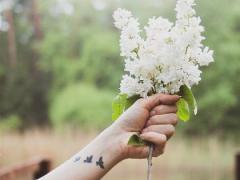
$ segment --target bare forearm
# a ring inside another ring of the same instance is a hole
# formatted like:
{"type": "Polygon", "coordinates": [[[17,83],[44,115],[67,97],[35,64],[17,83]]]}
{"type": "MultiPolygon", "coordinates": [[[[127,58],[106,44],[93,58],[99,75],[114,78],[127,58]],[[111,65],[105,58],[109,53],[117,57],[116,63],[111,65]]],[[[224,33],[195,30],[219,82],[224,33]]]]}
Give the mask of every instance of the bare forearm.
{"type": "Polygon", "coordinates": [[[86,180],[84,179],[93,180],[98,180],[102,178],[111,168],[123,159],[123,157],[119,148],[119,144],[118,140],[119,138],[117,134],[115,135],[109,133],[111,128],[111,126],[102,133],[91,143],[82,150],[67,161],[59,167],[41,179],[42,180],[54,179],[69,180],[86,180]]]}
{"type": "Polygon", "coordinates": [[[180,98],[177,96],[163,95],[159,94],[145,99],[141,99],[138,101],[131,107],[116,121],[93,141],[81,151],[75,155],[52,172],[41,179],[42,180],[99,180],[115,165],[124,159],[131,158],[146,158],[148,155],[148,146],[129,146],[127,142],[132,134],[141,133],[141,138],[146,141],[153,143],[155,146],[153,154],[155,156],[161,155],[167,141],[167,137],[170,138],[174,132],[174,126],[177,122],[176,109],[175,103],[180,98]],[[159,105],[159,102],[167,104],[159,105]],[[154,113],[150,113],[152,109],[154,113]]]}

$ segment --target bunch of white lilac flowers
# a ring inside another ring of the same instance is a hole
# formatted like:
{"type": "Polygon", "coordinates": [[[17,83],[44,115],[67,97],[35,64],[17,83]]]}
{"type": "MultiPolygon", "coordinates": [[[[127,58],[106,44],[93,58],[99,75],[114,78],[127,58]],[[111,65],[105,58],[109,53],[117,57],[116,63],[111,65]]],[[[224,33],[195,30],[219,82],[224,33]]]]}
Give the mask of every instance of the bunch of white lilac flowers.
{"type": "Polygon", "coordinates": [[[167,19],[160,17],[154,17],[149,19],[148,25],[144,27],[146,35],[143,39],[140,34],[141,32],[140,25],[137,18],[134,18],[131,12],[123,9],[117,9],[114,13],[115,26],[121,31],[120,46],[121,50],[121,54],[125,59],[125,71],[127,72],[123,77],[120,87],[121,93],[130,96],[139,95],[142,97],[146,97],[152,94],[161,93],[165,93],[174,94],[179,92],[181,86],[185,85],[189,87],[198,84],[201,79],[201,71],[199,68],[202,66],[206,66],[211,62],[213,62],[213,51],[203,45],[202,42],[205,38],[202,34],[204,32],[204,28],[201,24],[201,18],[196,16],[196,12],[194,8],[195,4],[194,0],[177,0],[176,9],[176,23],[171,22],[167,19]]]}

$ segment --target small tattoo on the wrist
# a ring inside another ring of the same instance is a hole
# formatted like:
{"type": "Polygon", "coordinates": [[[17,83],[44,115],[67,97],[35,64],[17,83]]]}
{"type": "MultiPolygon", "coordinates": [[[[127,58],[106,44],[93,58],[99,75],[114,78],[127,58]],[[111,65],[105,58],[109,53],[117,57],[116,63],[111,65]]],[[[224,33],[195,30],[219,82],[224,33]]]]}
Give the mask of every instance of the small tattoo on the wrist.
{"type": "Polygon", "coordinates": [[[104,169],[104,165],[103,158],[102,155],[96,163],[96,165],[103,169],[104,169]]]}
{"type": "Polygon", "coordinates": [[[87,157],[84,161],[84,163],[92,163],[93,156],[92,155],[88,157],[87,155],[87,157]]]}
{"type": "MultiPolygon", "coordinates": [[[[104,169],[105,168],[103,158],[101,155],[99,159],[98,160],[97,162],[96,160],[96,166],[98,166],[102,169],[104,169]]],[[[93,161],[93,155],[89,155],[91,156],[87,156],[85,160],[83,160],[83,163],[92,163],[93,161]]],[[[79,162],[80,162],[81,158],[80,156],[76,156],[73,161],[74,163],[79,162]]]]}
{"type": "Polygon", "coordinates": [[[77,157],[75,157],[74,162],[77,162],[81,160],[81,157],[79,156],[77,157]]]}

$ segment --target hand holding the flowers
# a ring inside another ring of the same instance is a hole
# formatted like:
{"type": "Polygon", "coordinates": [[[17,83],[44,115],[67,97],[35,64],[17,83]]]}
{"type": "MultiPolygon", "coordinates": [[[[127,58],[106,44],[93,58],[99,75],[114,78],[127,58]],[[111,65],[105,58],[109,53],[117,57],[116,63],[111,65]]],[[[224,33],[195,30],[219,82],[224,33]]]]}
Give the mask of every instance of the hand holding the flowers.
{"type": "Polygon", "coordinates": [[[149,151],[147,146],[132,146],[128,145],[128,141],[130,137],[134,134],[138,133],[142,140],[152,143],[155,145],[153,156],[158,156],[162,154],[164,150],[165,145],[168,139],[174,134],[175,130],[174,126],[177,124],[178,119],[176,114],[177,110],[176,103],[180,97],[176,95],[157,94],[144,99],[140,99],[135,102],[127,111],[125,111],[113,125],[116,132],[121,132],[121,141],[120,145],[123,156],[123,158],[146,158],[148,155],[148,151],[149,151]]]}

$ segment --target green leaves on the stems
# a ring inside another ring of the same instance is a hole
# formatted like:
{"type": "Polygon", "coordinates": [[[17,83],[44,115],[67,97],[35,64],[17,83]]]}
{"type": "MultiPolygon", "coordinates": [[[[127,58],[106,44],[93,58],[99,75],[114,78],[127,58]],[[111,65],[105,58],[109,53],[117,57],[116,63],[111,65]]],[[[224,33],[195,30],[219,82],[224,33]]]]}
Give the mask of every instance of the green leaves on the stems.
{"type": "Polygon", "coordinates": [[[128,142],[128,145],[137,146],[145,146],[146,145],[146,141],[145,143],[137,134],[135,134],[131,136],[128,142]]]}
{"type": "Polygon", "coordinates": [[[120,94],[116,96],[113,101],[112,106],[112,120],[115,120],[126,110],[137,100],[139,99],[139,96],[135,96],[129,97],[125,94],[120,94]]]}
{"type": "Polygon", "coordinates": [[[191,90],[187,85],[182,85],[180,89],[179,95],[183,97],[177,102],[177,106],[178,110],[177,114],[180,120],[187,121],[190,119],[190,115],[192,111],[196,116],[197,112],[197,104],[194,96],[191,90]]]}
{"type": "Polygon", "coordinates": [[[118,95],[114,98],[114,99],[112,103],[112,120],[116,120],[125,110],[125,106],[127,99],[127,95],[125,94],[120,94],[118,95]]]}
{"type": "Polygon", "coordinates": [[[177,115],[180,120],[184,121],[188,121],[190,119],[190,115],[189,106],[187,102],[184,98],[180,98],[178,102],[177,103],[177,109],[178,107],[177,115]]]}
{"type": "MultiPolygon", "coordinates": [[[[195,116],[197,113],[197,104],[194,96],[191,90],[187,85],[183,85],[180,89],[180,92],[178,93],[181,97],[177,104],[178,111],[177,114],[180,120],[184,121],[188,121],[190,118],[191,112],[194,112],[195,116]]],[[[129,97],[125,94],[118,94],[113,101],[112,106],[112,119],[115,120],[126,110],[137,100],[141,97],[137,96],[129,97]]],[[[128,145],[138,146],[142,146],[146,145],[146,141],[145,143],[137,134],[133,134],[135,135],[131,136],[128,142],[128,145]]]]}
{"type": "Polygon", "coordinates": [[[182,85],[184,86],[181,86],[180,90],[180,94],[187,102],[192,112],[193,110],[194,114],[195,115],[196,115],[198,110],[197,108],[197,104],[194,96],[191,89],[186,85],[182,85]]]}

